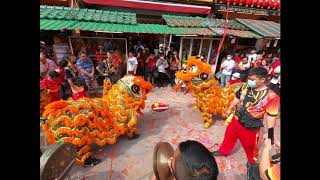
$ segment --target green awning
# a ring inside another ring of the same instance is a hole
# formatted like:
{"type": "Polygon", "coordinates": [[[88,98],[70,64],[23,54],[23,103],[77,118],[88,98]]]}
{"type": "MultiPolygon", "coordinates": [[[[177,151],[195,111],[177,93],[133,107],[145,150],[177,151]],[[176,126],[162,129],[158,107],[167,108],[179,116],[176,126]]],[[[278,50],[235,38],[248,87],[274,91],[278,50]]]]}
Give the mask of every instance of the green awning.
{"type": "Polygon", "coordinates": [[[136,14],[134,13],[127,12],[109,11],[104,10],[86,9],[73,8],[54,6],[40,6],[40,19],[60,20],[73,21],[97,22],[106,23],[128,24],[137,24],[136,14]]]}
{"type": "Polygon", "coordinates": [[[114,32],[137,33],[165,34],[188,35],[212,35],[216,34],[207,28],[197,27],[192,28],[184,27],[183,28],[169,27],[168,25],[152,24],[137,24],[136,14],[134,13],[101,10],[89,9],[70,8],[66,7],[46,6],[40,6],[40,30],[61,30],[65,29],[74,30],[97,31],[114,32]]]}
{"type": "MultiPolygon", "coordinates": [[[[234,36],[244,38],[257,38],[255,39],[263,38],[257,34],[254,33],[254,32],[242,30],[237,30],[227,29],[227,35],[230,36],[234,36]]],[[[213,32],[217,33],[217,34],[222,36],[224,32],[224,28],[210,28],[213,32]]]]}
{"type": "Polygon", "coordinates": [[[176,28],[170,27],[166,25],[152,24],[136,24],[132,25],[126,24],[112,24],[106,23],[88,22],[61,20],[56,20],[40,19],[40,30],[60,30],[64,29],[73,30],[98,31],[114,32],[137,33],[163,34],[188,35],[214,35],[216,34],[209,29],[205,28],[176,28]]]}
{"type": "Polygon", "coordinates": [[[272,21],[255,20],[247,19],[242,19],[236,18],[236,20],[246,26],[251,30],[265,38],[280,38],[280,24],[272,21]]]}

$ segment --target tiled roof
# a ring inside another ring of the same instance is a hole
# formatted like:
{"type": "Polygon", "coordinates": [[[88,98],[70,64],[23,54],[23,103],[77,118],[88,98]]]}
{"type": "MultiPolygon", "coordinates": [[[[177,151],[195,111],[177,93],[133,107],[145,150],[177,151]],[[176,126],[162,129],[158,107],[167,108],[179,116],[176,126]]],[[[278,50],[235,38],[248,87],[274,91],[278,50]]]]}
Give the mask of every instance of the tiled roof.
{"type": "Polygon", "coordinates": [[[40,6],[40,19],[62,20],[75,21],[97,22],[106,23],[128,24],[137,24],[136,15],[135,13],[126,12],[108,11],[103,10],[87,9],[72,8],[56,6],[40,6]]]}
{"type": "MultiPolygon", "coordinates": [[[[211,27],[224,28],[225,19],[213,19],[198,17],[181,16],[163,15],[163,17],[166,22],[168,26],[175,27],[199,27],[206,28],[211,27]]],[[[230,29],[245,30],[249,30],[247,27],[241,24],[234,20],[228,20],[228,23],[227,28],[230,29]]]]}
{"type": "MultiPolygon", "coordinates": [[[[250,31],[237,30],[233,30],[227,29],[227,35],[230,36],[234,36],[244,38],[255,38],[257,39],[262,38],[262,37],[250,31]]],[[[222,36],[224,32],[224,28],[210,28],[213,32],[217,33],[217,34],[222,36]]]]}
{"type": "Polygon", "coordinates": [[[236,18],[236,20],[246,26],[251,30],[260,35],[266,38],[280,38],[280,24],[272,21],[255,20],[247,19],[240,19],[236,18]]]}
{"type": "Polygon", "coordinates": [[[126,24],[113,24],[105,23],[89,22],[85,22],[61,20],[53,20],[41,19],[40,22],[40,30],[59,30],[64,29],[75,30],[98,31],[115,32],[138,33],[164,34],[171,34],[188,35],[192,34],[197,35],[214,35],[216,34],[209,29],[205,28],[178,28],[170,27],[166,25],[150,24],[136,24],[132,25],[126,24]]]}

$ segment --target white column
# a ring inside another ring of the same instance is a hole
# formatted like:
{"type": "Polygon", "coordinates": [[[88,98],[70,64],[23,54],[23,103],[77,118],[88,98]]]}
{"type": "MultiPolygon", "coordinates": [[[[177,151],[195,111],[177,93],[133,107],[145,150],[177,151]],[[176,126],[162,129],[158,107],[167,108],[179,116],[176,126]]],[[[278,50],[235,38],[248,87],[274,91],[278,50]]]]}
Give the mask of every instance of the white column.
{"type": "Polygon", "coordinates": [[[198,56],[199,54],[200,56],[202,48],[203,44],[203,39],[201,39],[200,47],[199,52],[198,56]]]}
{"type": "Polygon", "coordinates": [[[185,38],[180,38],[180,43],[179,56],[180,62],[182,59],[182,52],[183,46],[182,48],[183,44],[183,39],[185,38]]]}
{"type": "Polygon", "coordinates": [[[213,43],[213,39],[211,39],[210,42],[208,54],[207,59],[208,64],[209,63],[209,59],[211,54],[212,45],[213,43]]]}
{"type": "Polygon", "coordinates": [[[170,46],[172,39],[172,34],[170,34],[168,46],[166,47],[168,47],[166,51],[166,55],[168,55],[168,51],[170,50],[170,46]]]}
{"type": "Polygon", "coordinates": [[[71,37],[69,37],[69,45],[71,49],[72,54],[74,54],[71,41],[71,37]]]}
{"type": "Polygon", "coordinates": [[[128,42],[126,38],[125,40],[126,52],[126,61],[128,59],[128,55],[127,42],[128,42]]]}
{"type": "Polygon", "coordinates": [[[191,55],[193,43],[193,38],[191,38],[191,42],[189,52],[189,56],[187,57],[188,59],[191,55]]]}

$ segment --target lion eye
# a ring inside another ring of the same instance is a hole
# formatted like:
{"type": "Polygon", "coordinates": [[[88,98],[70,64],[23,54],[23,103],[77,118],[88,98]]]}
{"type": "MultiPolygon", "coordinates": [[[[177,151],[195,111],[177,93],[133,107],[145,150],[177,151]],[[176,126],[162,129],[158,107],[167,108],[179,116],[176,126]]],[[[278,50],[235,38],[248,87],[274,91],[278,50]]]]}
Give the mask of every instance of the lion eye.
{"type": "Polygon", "coordinates": [[[194,73],[197,72],[198,69],[197,66],[192,65],[190,68],[190,71],[194,73]]]}
{"type": "Polygon", "coordinates": [[[133,85],[131,88],[131,89],[134,93],[138,94],[140,90],[140,87],[136,85],[133,85]]]}

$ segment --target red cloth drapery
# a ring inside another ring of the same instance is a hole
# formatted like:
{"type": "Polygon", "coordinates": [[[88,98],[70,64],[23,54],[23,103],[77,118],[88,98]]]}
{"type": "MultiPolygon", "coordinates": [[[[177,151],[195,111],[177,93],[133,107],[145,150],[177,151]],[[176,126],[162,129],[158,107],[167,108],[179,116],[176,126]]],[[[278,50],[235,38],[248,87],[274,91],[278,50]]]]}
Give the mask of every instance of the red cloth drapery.
{"type": "Polygon", "coordinates": [[[212,9],[208,6],[204,6],[192,5],[173,3],[157,2],[148,1],[136,0],[81,0],[84,2],[90,4],[106,5],[111,6],[115,6],[133,8],[146,9],[163,11],[176,12],[190,13],[201,14],[209,14],[211,10],[212,9]]]}

